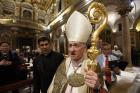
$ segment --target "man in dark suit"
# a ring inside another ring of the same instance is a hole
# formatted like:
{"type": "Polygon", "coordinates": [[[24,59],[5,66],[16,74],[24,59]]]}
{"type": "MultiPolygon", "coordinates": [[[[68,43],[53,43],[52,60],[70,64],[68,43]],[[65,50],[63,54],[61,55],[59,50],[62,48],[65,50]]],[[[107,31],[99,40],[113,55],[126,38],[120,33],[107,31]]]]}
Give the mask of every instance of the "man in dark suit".
{"type": "Polygon", "coordinates": [[[41,93],[47,93],[47,90],[50,84],[57,69],[57,68],[62,61],[63,61],[64,57],[62,54],[55,52],[52,50],[52,43],[49,37],[42,37],[38,39],[38,44],[41,52],[35,59],[33,63],[33,87],[34,85],[33,89],[33,93],[40,93],[41,90],[41,93]]]}
{"type": "MultiPolygon", "coordinates": [[[[1,86],[15,82],[21,79],[20,76],[21,75],[22,75],[21,69],[19,68],[22,63],[20,60],[19,56],[17,54],[10,50],[10,44],[8,42],[2,41],[4,42],[0,42],[0,51],[1,49],[0,54],[0,86],[1,86]]],[[[13,90],[12,93],[18,93],[18,90],[13,90]]]]}

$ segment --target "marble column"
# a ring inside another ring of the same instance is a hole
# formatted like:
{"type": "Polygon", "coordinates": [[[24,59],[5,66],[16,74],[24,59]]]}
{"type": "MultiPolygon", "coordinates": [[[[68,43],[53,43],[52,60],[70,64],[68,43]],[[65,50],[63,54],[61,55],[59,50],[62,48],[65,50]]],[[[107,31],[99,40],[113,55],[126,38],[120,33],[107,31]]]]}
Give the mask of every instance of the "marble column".
{"type": "Polygon", "coordinates": [[[132,9],[128,6],[129,7],[121,7],[118,12],[119,12],[120,16],[121,14],[122,28],[122,49],[124,57],[123,57],[125,61],[129,62],[128,63],[128,66],[131,67],[132,66],[131,57],[131,41],[129,27],[130,27],[129,24],[128,14],[131,10],[132,9]]]}

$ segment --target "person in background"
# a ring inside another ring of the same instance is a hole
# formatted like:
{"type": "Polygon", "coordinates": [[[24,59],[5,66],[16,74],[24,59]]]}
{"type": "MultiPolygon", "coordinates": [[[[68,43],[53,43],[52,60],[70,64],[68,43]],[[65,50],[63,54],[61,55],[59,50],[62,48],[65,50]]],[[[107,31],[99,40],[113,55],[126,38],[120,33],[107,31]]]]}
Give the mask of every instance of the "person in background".
{"type": "MultiPolygon", "coordinates": [[[[0,42],[0,51],[1,49],[0,54],[0,86],[6,85],[17,81],[21,79],[20,77],[21,73],[20,68],[19,68],[22,63],[20,60],[20,59],[16,53],[11,51],[10,48],[10,44],[7,42],[0,42]]],[[[11,93],[18,93],[18,90],[13,90],[13,92],[11,93]]]]}
{"type": "Polygon", "coordinates": [[[86,44],[89,37],[92,31],[92,26],[89,21],[84,15],[77,11],[74,11],[68,20],[66,26],[66,35],[68,39],[68,50],[69,54],[68,56],[61,64],[58,68],[55,74],[53,81],[50,86],[47,93],[87,93],[88,90],[87,86],[88,87],[91,89],[92,93],[95,93],[100,92],[101,86],[102,86],[98,76],[97,73],[91,70],[86,70],[88,69],[87,64],[91,61],[87,56],[87,46],[86,44]],[[74,76],[78,74],[80,74],[81,75],[78,77],[77,75],[77,77],[78,79],[74,80],[76,77],[74,76]],[[81,79],[82,78],[83,75],[83,79],[81,79]]]}
{"type": "Polygon", "coordinates": [[[105,84],[106,84],[108,90],[109,90],[116,80],[117,78],[116,79],[116,74],[119,74],[120,72],[119,65],[118,67],[117,61],[116,63],[117,57],[113,55],[112,56],[111,49],[111,45],[107,43],[105,43],[103,44],[102,53],[101,54],[97,56],[97,62],[99,62],[101,68],[104,75],[105,84]]]}
{"type": "Polygon", "coordinates": [[[47,37],[42,37],[38,39],[38,45],[40,49],[40,54],[34,59],[33,64],[33,93],[40,93],[41,90],[41,93],[47,93],[47,90],[52,80],[57,68],[61,62],[62,62],[64,58],[63,54],[56,52],[55,53],[52,49],[53,45],[52,47],[52,40],[51,42],[49,35],[48,37],[46,36],[47,37]]]}
{"type": "Polygon", "coordinates": [[[112,51],[112,55],[116,56],[117,57],[117,61],[118,60],[122,59],[123,55],[124,54],[120,51],[118,46],[116,45],[114,45],[114,49],[112,51]]]}
{"type": "Polygon", "coordinates": [[[131,53],[132,65],[136,67],[139,66],[140,61],[139,63],[138,59],[139,57],[137,52],[136,47],[132,46],[131,47],[131,53]]]}

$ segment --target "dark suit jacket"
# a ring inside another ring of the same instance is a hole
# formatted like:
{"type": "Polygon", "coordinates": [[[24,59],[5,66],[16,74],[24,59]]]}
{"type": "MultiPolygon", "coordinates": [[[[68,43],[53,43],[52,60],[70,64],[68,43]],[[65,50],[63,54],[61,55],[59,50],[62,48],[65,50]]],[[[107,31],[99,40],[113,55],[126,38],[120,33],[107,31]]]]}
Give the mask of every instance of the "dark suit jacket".
{"type": "Polygon", "coordinates": [[[20,75],[19,77],[19,71],[20,69],[18,67],[21,63],[19,58],[16,53],[15,53],[11,51],[8,51],[10,52],[4,55],[0,52],[0,61],[3,60],[11,61],[13,63],[11,65],[7,65],[7,66],[0,65],[0,86],[3,85],[7,84],[12,83],[19,80],[20,78],[19,79],[20,75]]]}
{"type": "Polygon", "coordinates": [[[42,93],[47,93],[47,90],[50,84],[57,69],[57,68],[62,61],[63,61],[64,57],[62,54],[52,51],[46,56],[42,54],[36,57],[33,63],[33,84],[34,88],[33,89],[33,93],[40,93],[40,89],[42,93]]]}

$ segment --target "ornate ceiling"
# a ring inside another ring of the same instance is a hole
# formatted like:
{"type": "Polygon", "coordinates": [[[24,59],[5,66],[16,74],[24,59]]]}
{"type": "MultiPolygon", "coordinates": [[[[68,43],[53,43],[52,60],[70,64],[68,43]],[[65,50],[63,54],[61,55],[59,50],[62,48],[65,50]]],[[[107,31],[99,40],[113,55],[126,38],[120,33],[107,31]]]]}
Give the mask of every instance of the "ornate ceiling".
{"type": "MultiPolygon", "coordinates": [[[[53,25],[57,23],[53,21],[61,21],[58,19],[61,19],[65,21],[70,16],[66,16],[65,14],[69,14],[71,10],[69,10],[69,13],[64,10],[67,10],[69,6],[73,6],[74,4],[78,4],[72,8],[74,9],[72,10],[78,10],[82,12],[85,11],[90,3],[90,2],[95,1],[103,3],[106,5],[109,17],[109,19],[108,23],[111,27],[112,29],[116,23],[120,18],[120,15],[118,14],[118,10],[129,8],[131,9],[133,6],[133,8],[129,15],[130,20],[132,20],[131,23],[134,23],[135,21],[139,16],[140,12],[140,8],[138,4],[140,3],[140,0],[0,0],[0,24],[5,24],[9,23],[13,25],[14,24],[18,25],[20,22],[20,27],[21,25],[24,27],[29,27],[35,29],[39,28],[39,30],[43,29],[47,29],[45,28],[51,25],[49,24],[53,25]],[[130,1],[133,1],[132,7],[131,8],[130,1]],[[27,24],[31,24],[32,25],[27,25],[27,24]],[[40,23],[41,25],[41,26],[39,25],[40,23]],[[60,16],[62,17],[59,17],[60,16]],[[56,19],[58,20],[55,20],[56,19]]],[[[57,25],[59,26],[61,25],[57,25]]]]}
{"type": "Polygon", "coordinates": [[[53,17],[54,12],[53,9],[55,8],[53,4],[54,0],[0,0],[0,23],[1,25],[5,25],[25,27],[38,30],[42,30],[42,26],[41,28],[40,24],[48,24],[48,23],[53,17]],[[48,20],[49,18],[50,20],[48,20]]]}

